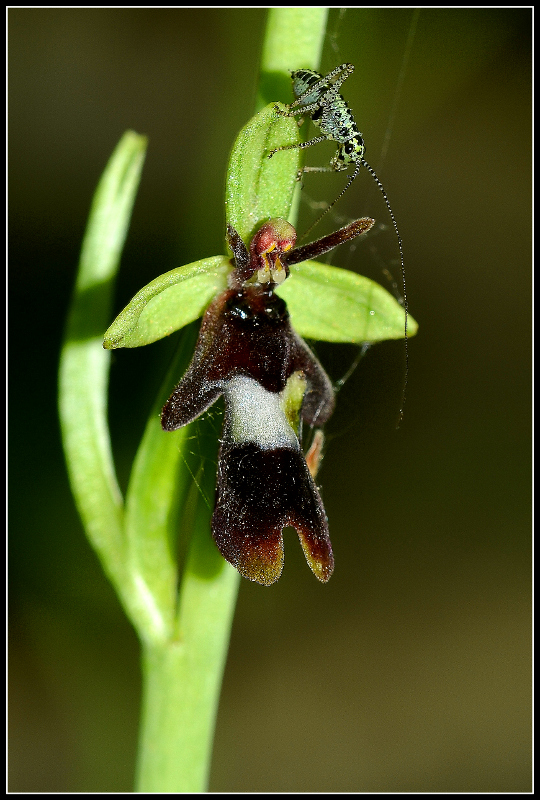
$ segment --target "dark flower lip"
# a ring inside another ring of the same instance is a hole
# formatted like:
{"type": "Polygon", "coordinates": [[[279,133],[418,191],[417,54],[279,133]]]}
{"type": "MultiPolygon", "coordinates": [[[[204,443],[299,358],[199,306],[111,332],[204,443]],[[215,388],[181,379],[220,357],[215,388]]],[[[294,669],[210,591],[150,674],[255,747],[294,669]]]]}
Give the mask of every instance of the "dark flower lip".
{"type": "Polygon", "coordinates": [[[334,564],[327,519],[319,493],[300,450],[289,448],[263,449],[253,442],[222,448],[219,461],[216,504],[212,520],[213,536],[221,553],[245,578],[269,586],[280,578],[283,566],[283,529],[289,526],[296,529],[308,563],[316,577],[326,583],[332,574],[334,564]]]}

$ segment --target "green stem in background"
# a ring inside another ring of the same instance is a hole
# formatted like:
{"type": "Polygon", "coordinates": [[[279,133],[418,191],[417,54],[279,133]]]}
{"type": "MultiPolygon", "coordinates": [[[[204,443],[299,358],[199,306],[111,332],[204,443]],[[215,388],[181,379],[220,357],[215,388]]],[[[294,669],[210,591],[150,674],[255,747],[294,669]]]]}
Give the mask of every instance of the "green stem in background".
{"type": "MultiPolygon", "coordinates": [[[[102,349],[103,334],[110,322],[113,288],[143,162],[146,139],[128,131],[114,152],[96,191],[82,249],[78,275],[60,363],[59,404],[64,448],[72,490],[87,534],[143,644],[143,703],[138,764],[137,792],[194,792],[206,790],[220,688],[239,582],[238,573],[221,558],[209,534],[216,469],[201,469],[190,455],[188,428],[166,434],[160,429],[158,408],[187,365],[193,343],[193,330],[188,330],[176,363],[151,414],[134,463],[124,505],[115,476],[107,418],[107,389],[110,354],[102,349]],[[177,541],[179,526],[186,540],[181,542],[185,556],[179,569],[177,541]]],[[[259,105],[279,100],[290,95],[289,70],[300,66],[318,69],[328,9],[270,9],[263,51],[259,105]]],[[[198,423],[203,459],[215,465],[217,454],[216,428],[204,420],[198,423]]]]}
{"type": "MultiPolygon", "coordinates": [[[[207,785],[220,689],[239,583],[239,574],[222,559],[209,536],[211,509],[202,497],[213,498],[215,470],[206,470],[202,472],[203,494],[196,488],[191,497],[195,505],[189,551],[180,586],[176,638],[163,645],[150,644],[145,647],[143,663],[144,685],[137,791],[204,791],[207,785]]],[[[310,10],[275,9],[270,11],[261,70],[264,75],[270,67],[290,87],[289,69],[295,68],[296,60],[291,55],[298,41],[310,40],[303,46],[300,58],[303,65],[317,67],[325,31],[326,13],[310,10]],[[282,59],[274,57],[279,47],[282,59]],[[285,39],[290,44],[287,49],[283,44],[285,39]]],[[[269,103],[284,95],[277,93],[270,96],[269,103]]],[[[227,197],[229,212],[233,200],[227,197]]],[[[209,427],[203,420],[199,425],[209,427]]]]}
{"type": "Polygon", "coordinates": [[[256,101],[256,112],[276,99],[292,98],[290,76],[289,71],[301,68],[319,69],[328,15],[328,8],[315,8],[297,7],[295,8],[275,8],[269,10],[261,60],[259,88],[256,101]]]}
{"type": "Polygon", "coordinates": [[[109,324],[113,301],[114,283],[145,156],[146,138],[129,131],[123,137],[114,152],[96,190],[83,243],[74,293],[67,322],[59,375],[59,409],[64,449],[72,491],[89,540],[96,551],[126,610],[130,614],[132,603],[126,592],[127,574],[123,528],[123,502],[116,478],[107,419],[107,397],[110,356],[102,347],[103,327],[109,324]]]}

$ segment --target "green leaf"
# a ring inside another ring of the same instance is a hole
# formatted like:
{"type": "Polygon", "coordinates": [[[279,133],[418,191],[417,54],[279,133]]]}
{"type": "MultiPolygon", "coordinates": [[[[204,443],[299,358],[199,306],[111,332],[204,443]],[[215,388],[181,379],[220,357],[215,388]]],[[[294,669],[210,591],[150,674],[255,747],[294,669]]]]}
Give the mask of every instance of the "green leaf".
{"type": "Polygon", "coordinates": [[[146,138],[129,131],[122,138],[109,161],[95,193],[82,247],[77,279],[67,323],[59,370],[59,407],[63,444],[72,491],[89,539],[116,587],[127,610],[133,616],[132,599],[126,589],[129,581],[127,576],[123,527],[123,502],[116,478],[107,421],[107,391],[110,357],[102,348],[102,332],[110,317],[115,278],[138,186],[147,144],[146,138]]]}
{"type": "Polygon", "coordinates": [[[197,336],[197,325],[185,327],[176,352],[150,415],[132,467],[125,502],[124,526],[126,539],[129,574],[139,601],[139,621],[145,618],[145,625],[139,628],[141,639],[149,644],[162,644],[174,637],[174,620],[176,612],[178,579],[178,538],[179,518],[192,477],[184,462],[190,448],[188,440],[192,434],[191,425],[165,434],[160,423],[160,410],[172,387],[190,363],[197,336]]]}
{"type": "MultiPolygon", "coordinates": [[[[312,261],[307,261],[292,267],[289,279],[276,292],[286,301],[294,328],[301,336],[322,341],[361,343],[403,338],[405,316],[403,307],[391,294],[378,284],[353,272],[312,261]]],[[[408,319],[408,336],[413,336],[419,326],[409,314],[408,319]]]]}
{"type": "Polygon", "coordinates": [[[277,115],[276,104],[283,112],[286,108],[281,104],[271,103],[248,122],[238,135],[232,150],[228,167],[225,198],[227,223],[232,225],[247,244],[258,228],[270,218],[289,218],[294,191],[298,184],[297,178],[300,162],[300,149],[294,149],[276,153],[272,158],[268,157],[270,151],[282,146],[300,142],[298,127],[295,118],[277,115]]]}
{"type": "Polygon", "coordinates": [[[136,347],[148,344],[174,332],[201,316],[213,298],[226,287],[227,275],[231,268],[230,261],[224,256],[214,256],[175,269],[160,276],[139,291],[108,329],[104,337],[103,348],[112,349],[123,347],[136,347]]]}

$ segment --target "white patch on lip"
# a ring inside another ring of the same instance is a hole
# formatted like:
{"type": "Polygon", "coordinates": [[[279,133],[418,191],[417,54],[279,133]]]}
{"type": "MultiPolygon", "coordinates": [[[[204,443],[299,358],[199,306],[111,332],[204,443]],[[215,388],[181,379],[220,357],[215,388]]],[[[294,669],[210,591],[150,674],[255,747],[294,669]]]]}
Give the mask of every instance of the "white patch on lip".
{"type": "Polygon", "coordinates": [[[237,443],[254,442],[262,449],[288,448],[295,450],[300,450],[298,439],[283,410],[280,394],[267,391],[255,380],[247,376],[237,375],[228,381],[224,389],[226,404],[226,428],[232,442],[237,443]]]}

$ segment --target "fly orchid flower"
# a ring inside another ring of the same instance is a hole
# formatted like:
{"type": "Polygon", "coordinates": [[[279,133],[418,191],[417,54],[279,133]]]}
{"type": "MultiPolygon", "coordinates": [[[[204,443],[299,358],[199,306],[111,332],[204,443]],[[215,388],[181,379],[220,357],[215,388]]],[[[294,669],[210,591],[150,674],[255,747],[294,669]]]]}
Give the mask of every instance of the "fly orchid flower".
{"type": "Polygon", "coordinates": [[[237,232],[229,225],[228,238],[236,266],[229,277],[229,288],[215,299],[205,313],[192,362],[162,410],[162,429],[172,431],[195,420],[222,394],[225,400],[225,417],[218,462],[216,503],[212,519],[212,535],[222,555],[246,578],[268,586],[279,578],[283,565],[283,527],[290,526],[297,530],[308,564],[318,579],[326,583],[332,573],[334,563],[324,506],[299,444],[298,418],[313,427],[321,427],[333,412],[335,402],[332,384],[318,360],[291,325],[286,303],[273,291],[288,277],[289,265],[321,253],[369,229],[374,221],[364,218],[313,244],[292,250],[297,234],[291,224],[278,218],[263,225],[252,239],[249,252],[237,232]]]}
{"type": "MultiPolygon", "coordinates": [[[[322,429],[334,409],[334,390],[328,377],[302,337],[334,342],[369,343],[404,336],[404,308],[381,286],[355,273],[311,260],[370,229],[374,220],[363,218],[315,242],[297,248],[294,228],[284,219],[290,211],[299,166],[298,149],[287,150],[281,159],[268,159],[268,151],[282,143],[299,140],[296,120],[276,114],[272,103],[247,123],[236,140],[230,157],[226,193],[227,242],[234,264],[225,255],[208,257],[165,273],[140,290],[105,333],[104,348],[135,347],[153,342],[204,316],[192,362],[162,410],[161,423],[164,431],[173,431],[195,420],[223,394],[225,403],[225,417],[218,464],[216,501],[211,523],[213,538],[222,554],[243,576],[268,586],[282,574],[284,526],[296,528],[310,568],[325,583],[333,571],[333,558],[326,515],[314,478],[322,455],[322,429]],[[312,448],[304,458],[299,439],[302,422],[316,428],[312,448]]],[[[409,315],[409,335],[415,334],[416,324],[409,315]]]]}

